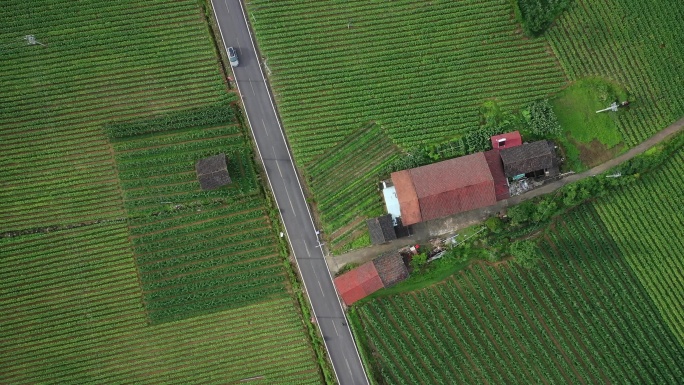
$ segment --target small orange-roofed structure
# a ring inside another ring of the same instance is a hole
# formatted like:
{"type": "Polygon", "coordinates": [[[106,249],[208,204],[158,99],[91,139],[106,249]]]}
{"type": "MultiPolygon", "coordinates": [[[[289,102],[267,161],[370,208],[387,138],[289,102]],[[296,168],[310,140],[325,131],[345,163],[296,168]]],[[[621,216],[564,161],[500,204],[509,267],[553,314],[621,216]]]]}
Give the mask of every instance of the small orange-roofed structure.
{"type": "Polygon", "coordinates": [[[359,300],[384,287],[383,283],[373,262],[374,261],[370,261],[334,279],[335,286],[346,305],[350,305],[359,300]]]}
{"type": "Polygon", "coordinates": [[[522,139],[518,130],[511,132],[493,136],[491,137],[492,149],[500,149],[509,148],[522,145],[522,139]]]}

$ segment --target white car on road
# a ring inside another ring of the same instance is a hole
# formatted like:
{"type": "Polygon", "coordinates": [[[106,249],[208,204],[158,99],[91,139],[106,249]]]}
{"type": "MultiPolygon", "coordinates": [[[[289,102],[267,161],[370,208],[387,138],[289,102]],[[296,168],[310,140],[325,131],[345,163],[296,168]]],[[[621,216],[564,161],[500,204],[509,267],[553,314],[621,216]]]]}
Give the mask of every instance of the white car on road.
{"type": "Polygon", "coordinates": [[[239,63],[237,54],[236,50],[233,47],[229,47],[228,50],[228,56],[230,63],[231,66],[233,67],[237,67],[239,63]]]}

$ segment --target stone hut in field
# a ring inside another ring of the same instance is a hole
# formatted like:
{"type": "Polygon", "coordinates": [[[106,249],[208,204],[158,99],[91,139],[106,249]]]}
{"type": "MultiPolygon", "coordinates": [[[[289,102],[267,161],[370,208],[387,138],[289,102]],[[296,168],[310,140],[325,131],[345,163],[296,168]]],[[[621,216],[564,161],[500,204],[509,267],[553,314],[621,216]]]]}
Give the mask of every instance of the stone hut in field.
{"type": "Polygon", "coordinates": [[[222,186],[230,184],[231,180],[227,168],[226,154],[222,153],[217,155],[202,159],[197,162],[195,167],[198,179],[201,189],[205,191],[217,189],[222,186]]]}

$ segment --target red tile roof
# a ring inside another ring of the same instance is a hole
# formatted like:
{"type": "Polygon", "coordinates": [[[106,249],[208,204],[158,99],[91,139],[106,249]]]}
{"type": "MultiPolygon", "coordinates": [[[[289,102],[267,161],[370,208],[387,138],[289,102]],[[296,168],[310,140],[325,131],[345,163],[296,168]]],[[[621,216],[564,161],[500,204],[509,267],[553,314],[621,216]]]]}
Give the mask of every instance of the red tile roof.
{"type": "Polygon", "coordinates": [[[374,261],[370,261],[334,279],[334,282],[345,304],[350,305],[359,300],[384,287],[383,283],[373,262],[374,261]]]}
{"type": "Polygon", "coordinates": [[[503,164],[499,153],[500,149],[495,149],[484,152],[485,157],[494,181],[495,193],[497,201],[507,199],[510,197],[507,179],[504,173],[503,164]]]}
{"type": "Polygon", "coordinates": [[[417,223],[422,221],[421,213],[418,198],[409,170],[404,170],[390,174],[395,188],[398,201],[399,200],[402,222],[406,226],[417,223]]]}
{"type": "Polygon", "coordinates": [[[394,183],[401,208],[403,225],[407,225],[451,215],[461,212],[494,204],[496,200],[494,181],[485,157],[483,153],[478,153],[391,174],[394,183]]]}
{"type": "Polygon", "coordinates": [[[491,137],[492,149],[504,148],[508,148],[522,145],[522,139],[520,134],[517,130],[513,132],[511,132],[493,136],[491,137]],[[505,145],[500,147],[499,144],[499,139],[505,139],[505,145]]]}

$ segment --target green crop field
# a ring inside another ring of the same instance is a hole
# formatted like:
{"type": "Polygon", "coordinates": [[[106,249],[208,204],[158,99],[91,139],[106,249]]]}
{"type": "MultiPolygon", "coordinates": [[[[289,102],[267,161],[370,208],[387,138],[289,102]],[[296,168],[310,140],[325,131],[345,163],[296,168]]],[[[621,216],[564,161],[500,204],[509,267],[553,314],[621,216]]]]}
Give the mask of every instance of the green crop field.
{"type": "Polygon", "coordinates": [[[684,349],[659,312],[659,308],[637,277],[591,206],[587,205],[571,212],[566,219],[557,221],[540,245],[545,255],[536,267],[529,270],[506,262],[494,266],[478,263],[443,282],[419,291],[371,300],[358,309],[361,325],[381,381],[390,384],[439,383],[521,383],[611,383],[678,384],[684,376],[684,349]]]}
{"type": "Polygon", "coordinates": [[[684,200],[684,149],[680,149],[679,153],[669,159],[662,169],[646,174],[636,186],[598,201],[595,206],[611,235],[616,241],[621,253],[627,261],[680,341],[684,346],[684,266],[682,252],[684,245],[684,209],[681,204],[684,200]]]}
{"type": "MultiPolygon", "coordinates": [[[[276,1],[257,0],[248,2],[247,6],[262,53],[266,58],[283,123],[297,163],[305,170],[325,159],[327,152],[343,143],[357,140],[353,134],[373,121],[403,150],[420,144],[433,144],[457,138],[479,126],[479,106],[485,101],[494,100],[507,112],[533,100],[547,96],[561,89],[567,79],[544,39],[531,40],[524,37],[508,0],[494,0],[471,2],[402,0],[389,2],[349,1],[276,1]]],[[[330,220],[334,215],[322,201],[328,198],[318,185],[316,175],[310,175],[313,180],[309,185],[321,210],[324,224],[331,232],[346,233],[370,213],[364,208],[349,208],[352,212],[342,221],[330,220]]],[[[347,184],[362,181],[374,185],[378,181],[376,172],[368,169],[365,174],[338,173],[337,177],[347,184]]],[[[365,194],[337,200],[339,205],[350,207],[355,202],[379,198],[374,188],[363,187],[365,194]]],[[[341,247],[351,239],[336,241],[341,247]]]]}
{"type": "Polygon", "coordinates": [[[578,80],[588,76],[605,78],[625,88],[632,103],[629,112],[617,114],[615,118],[624,142],[629,146],[634,146],[684,115],[684,102],[680,96],[681,86],[684,82],[684,50],[681,43],[684,27],[681,22],[684,17],[684,1],[657,0],[645,2],[635,0],[625,1],[612,0],[600,1],[577,0],[572,2],[569,10],[563,13],[546,35],[569,80],[578,80]]]}
{"type": "Polygon", "coordinates": [[[4,307],[0,320],[2,350],[0,354],[0,382],[5,384],[68,383],[231,383],[258,376],[252,383],[320,383],[317,364],[292,299],[284,295],[251,305],[174,322],[150,326],[145,309],[125,223],[88,225],[77,229],[0,240],[0,297],[4,307]]]}
{"type": "Polygon", "coordinates": [[[0,215],[0,232],[43,226],[122,217],[121,192],[117,185],[111,147],[100,126],[105,122],[216,103],[226,99],[218,64],[196,2],[184,1],[167,3],[136,1],[111,2],[106,4],[94,1],[51,1],[4,1],[0,11],[0,39],[3,49],[3,59],[0,63],[1,104],[0,119],[0,178],[3,182],[0,194],[4,207],[0,215]],[[44,45],[27,45],[25,35],[32,35],[44,45]]]}
{"type": "Polygon", "coordinates": [[[364,218],[381,215],[384,211],[383,202],[376,193],[377,176],[383,166],[394,161],[399,150],[377,124],[372,124],[354,132],[350,138],[327,150],[318,161],[307,166],[307,180],[318,200],[317,207],[325,224],[324,231],[330,235],[332,251],[342,250],[353,246],[352,242],[360,238],[366,244],[370,243],[364,218]]]}
{"type": "Polygon", "coordinates": [[[278,253],[278,245],[257,185],[248,143],[236,125],[200,128],[124,138],[113,142],[127,209],[131,218],[129,222],[133,247],[148,312],[152,322],[163,322],[227,308],[238,307],[273,296],[287,296],[285,271],[278,253]],[[226,152],[232,184],[214,191],[201,191],[194,168],[195,160],[226,152]]]}
{"type": "Polygon", "coordinates": [[[235,116],[237,96],[226,88],[200,3],[190,0],[169,2],[132,0],[113,2],[52,0],[48,1],[5,1],[0,10],[3,59],[0,63],[0,152],[0,196],[5,204],[0,217],[0,332],[0,384],[198,383],[319,384],[323,377],[288,276],[266,199],[260,189],[250,145],[235,116]],[[197,159],[225,152],[233,184],[214,191],[201,192],[194,169],[197,159]],[[25,35],[33,35],[43,45],[28,45],[25,35]]]}

